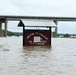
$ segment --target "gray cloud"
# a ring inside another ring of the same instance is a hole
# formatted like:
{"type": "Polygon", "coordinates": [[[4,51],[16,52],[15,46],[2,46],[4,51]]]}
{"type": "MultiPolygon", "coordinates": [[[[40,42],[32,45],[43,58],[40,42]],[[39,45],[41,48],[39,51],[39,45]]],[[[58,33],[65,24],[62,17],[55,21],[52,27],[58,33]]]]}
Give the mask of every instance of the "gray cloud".
{"type": "MultiPolygon", "coordinates": [[[[22,15],[37,16],[63,16],[67,17],[65,16],[70,17],[76,17],[76,7],[75,3],[76,5],[76,0],[19,0],[21,1],[15,0],[3,0],[1,1],[0,2],[0,15],[22,15]]],[[[62,29],[64,28],[62,26],[59,26],[59,30],[62,29]]],[[[71,27],[70,27],[68,30],[66,26],[65,30],[66,28],[69,32],[70,30],[71,27]]],[[[70,26],[72,26],[72,25],[73,24],[69,25],[70,26]]],[[[73,27],[76,28],[76,26],[73,27]]],[[[75,29],[74,32],[76,32],[75,29]]],[[[63,31],[58,31],[61,32],[63,31]]],[[[58,24],[60,25],[60,23],[58,24]]]]}
{"type": "Polygon", "coordinates": [[[34,15],[39,15],[54,16],[76,16],[75,12],[76,14],[76,9],[75,5],[76,1],[74,0],[69,0],[71,1],[67,0],[20,0],[22,1],[13,0],[9,1],[11,0],[2,0],[0,3],[0,7],[1,5],[0,10],[1,11],[3,10],[3,13],[2,12],[0,14],[5,14],[7,15],[8,13],[14,15],[12,14],[17,15],[31,15],[29,14],[34,15]]]}

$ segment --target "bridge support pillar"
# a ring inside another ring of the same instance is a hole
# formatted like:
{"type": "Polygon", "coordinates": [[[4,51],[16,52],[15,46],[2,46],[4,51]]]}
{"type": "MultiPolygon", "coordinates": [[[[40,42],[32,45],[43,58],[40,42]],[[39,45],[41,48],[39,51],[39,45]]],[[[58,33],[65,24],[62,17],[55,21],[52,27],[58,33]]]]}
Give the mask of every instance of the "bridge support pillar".
{"type": "Polygon", "coordinates": [[[7,20],[5,20],[5,28],[4,33],[4,37],[7,37],[7,20]]]}
{"type": "Polygon", "coordinates": [[[2,21],[0,21],[0,38],[2,35],[2,21]]]}
{"type": "Polygon", "coordinates": [[[7,20],[0,20],[0,37],[7,37],[7,20]],[[2,23],[4,23],[4,29],[2,31],[2,23]]]}
{"type": "MultiPolygon", "coordinates": [[[[57,30],[58,30],[56,25],[55,30],[55,37],[57,37],[57,30]]],[[[58,22],[59,21],[54,20],[56,21],[54,21],[57,26],[58,22]]]]}

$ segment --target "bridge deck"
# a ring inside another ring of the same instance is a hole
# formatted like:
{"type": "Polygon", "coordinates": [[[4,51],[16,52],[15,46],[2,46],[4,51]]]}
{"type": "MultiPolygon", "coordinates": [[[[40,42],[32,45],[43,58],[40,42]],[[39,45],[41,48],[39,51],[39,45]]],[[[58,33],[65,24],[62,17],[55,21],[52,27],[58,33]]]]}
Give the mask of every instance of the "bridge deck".
{"type": "Polygon", "coordinates": [[[0,15],[0,19],[3,20],[7,19],[9,21],[19,21],[21,19],[46,19],[59,21],[76,21],[76,17],[57,17],[45,16],[15,16],[11,15],[13,16],[7,15],[0,15]]]}

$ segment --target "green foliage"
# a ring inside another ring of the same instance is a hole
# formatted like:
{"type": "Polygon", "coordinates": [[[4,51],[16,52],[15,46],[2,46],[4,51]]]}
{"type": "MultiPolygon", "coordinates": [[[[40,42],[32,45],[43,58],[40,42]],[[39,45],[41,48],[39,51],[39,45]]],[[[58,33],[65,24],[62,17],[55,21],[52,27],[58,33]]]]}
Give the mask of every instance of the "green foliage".
{"type": "Polygon", "coordinates": [[[59,34],[57,34],[57,37],[59,37],[59,34]]]}
{"type": "Polygon", "coordinates": [[[14,32],[8,31],[7,34],[9,36],[21,36],[24,35],[20,32],[14,32]]]}
{"type": "Polygon", "coordinates": [[[63,37],[70,37],[70,35],[68,34],[64,34],[63,37]]]}

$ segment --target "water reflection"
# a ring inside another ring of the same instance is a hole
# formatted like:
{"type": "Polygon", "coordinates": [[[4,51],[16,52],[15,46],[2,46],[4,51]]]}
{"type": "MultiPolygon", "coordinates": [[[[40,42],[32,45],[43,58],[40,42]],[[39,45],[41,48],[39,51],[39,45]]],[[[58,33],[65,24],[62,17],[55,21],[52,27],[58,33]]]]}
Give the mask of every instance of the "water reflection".
{"type": "Polygon", "coordinates": [[[51,50],[51,47],[49,46],[27,46],[22,48],[25,50],[32,51],[46,51],[51,50]]]}

